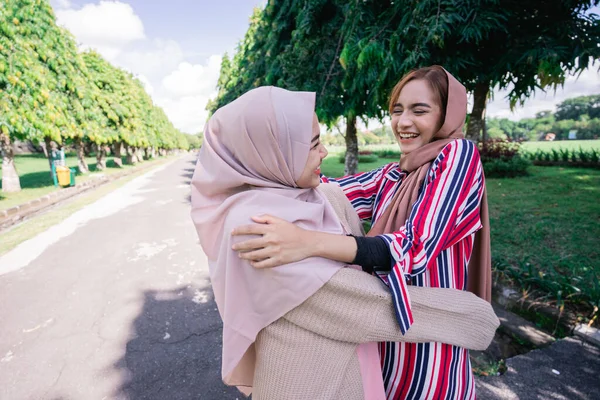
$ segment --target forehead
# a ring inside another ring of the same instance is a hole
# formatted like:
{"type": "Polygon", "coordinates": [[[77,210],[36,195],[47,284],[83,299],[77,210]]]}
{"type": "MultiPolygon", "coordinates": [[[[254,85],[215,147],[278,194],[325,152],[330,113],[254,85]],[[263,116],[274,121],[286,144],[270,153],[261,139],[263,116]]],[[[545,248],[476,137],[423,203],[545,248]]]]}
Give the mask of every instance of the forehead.
{"type": "Polygon", "coordinates": [[[430,86],[425,80],[420,79],[418,80],[413,80],[407,83],[402,89],[398,97],[397,102],[405,106],[410,104],[417,103],[427,103],[433,106],[436,102],[436,97],[430,86]]]}

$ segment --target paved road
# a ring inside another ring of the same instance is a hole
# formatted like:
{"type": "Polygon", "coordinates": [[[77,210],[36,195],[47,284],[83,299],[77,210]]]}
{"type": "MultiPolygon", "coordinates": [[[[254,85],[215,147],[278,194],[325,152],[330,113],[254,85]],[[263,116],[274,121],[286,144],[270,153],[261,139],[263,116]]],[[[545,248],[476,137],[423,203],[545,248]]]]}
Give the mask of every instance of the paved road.
{"type": "Polygon", "coordinates": [[[220,380],[220,335],[221,323],[209,286],[207,265],[189,217],[189,183],[196,158],[190,155],[137,178],[0,259],[0,400],[38,399],[240,399],[237,390],[225,387],[220,380]]]}
{"type": "Polygon", "coordinates": [[[532,351],[512,358],[506,361],[508,369],[502,376],[480,378],[477,382],[478,399],[491,400],[595,400],[600,399],[600,349],[592,345],[582,342],[576,338],[565,338],[554,343],[548,347],[532,351]]]}

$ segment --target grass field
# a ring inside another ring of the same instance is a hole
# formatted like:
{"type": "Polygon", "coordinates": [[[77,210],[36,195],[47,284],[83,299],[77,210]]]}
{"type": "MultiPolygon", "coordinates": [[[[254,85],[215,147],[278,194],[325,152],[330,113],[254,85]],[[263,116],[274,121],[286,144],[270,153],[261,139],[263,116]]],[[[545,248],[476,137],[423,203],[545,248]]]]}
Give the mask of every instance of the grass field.
{"type": "MultiPolygon", "coordinates": [[[[535,288],[547,294],[552,301],[561,304],[565,301],[585,305],[585,309],[592,310],[594,305],[600,305],[600,248],[599,244],[600,229],[600,171],[579,168],[541,167],[530,167],[530,176],[510,179],[487,179],[492,235],[492,255],[497,274],[501,273],[514,281],[524,289],[535,288]]],[[[342,176],[344,167],[335,154],[331,154],[323,163],[322,170],[326,176],[337,177],[342,176]]],[[[359,165],[359,171],[367,171],[396,160],[380,158],[377,162],[359,165]]],[[[592,314],[582,316],[585,321],[592,314]]]]}
{"type": "MultiPolygon", "coordinates": [[[[572,141],[564,140],[566,141],[542,142],[524,142],[521,149],[534,152],[539,149],[544,150],[551,151],[551,149],[557,149],[562,148],[571,150],[572,149],[579,149],[580,147],[585,150],[594,149],[600,150],[600,140],[570,140],[572,141]]],[[[395,144],[388,144],[384,145],[371,145],[361,146],[358,150],[369,150],[373,151],[382,150],[398,150],[398,146],[395,144]]],[[[327,146],[328,150],[332,153],[340,153],[345,151],[345,147],[341,146],[327,146]]]]}
{"type": "Polygon", "coordinates": [[[553,149],[561,149],[578,150],[580,147],[585,150],[593,149],[600,150],[600,140],[573,140],[569,141],[567,140],[565,141],[543,142],[525,142],[522,144],[522,148],[527,151],[538,151],[536,150],[550,151],[553,149]]]}

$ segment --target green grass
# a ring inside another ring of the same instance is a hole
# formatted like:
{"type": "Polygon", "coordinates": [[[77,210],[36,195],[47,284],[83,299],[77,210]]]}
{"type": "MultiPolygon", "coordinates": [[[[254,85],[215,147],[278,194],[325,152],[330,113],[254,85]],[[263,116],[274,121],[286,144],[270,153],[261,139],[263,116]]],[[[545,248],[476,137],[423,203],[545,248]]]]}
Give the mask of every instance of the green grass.
{"type": "Polygon", "coordinates": [[[580,147],[585,150],[594,149],[600,150],[600,140],[563,140],[565,141],[542,142],[524,142],[522,145],[522,149],[526,151],[535,152],[536,150],[551,151],[551,149],[563,149],[576,150],[580,148],[580,147]]]}
{"type": "MultiPolygon", "coordinates": [[[[600,140],[566,140],[560,141],[547,142],[543,141],[529,142],[524,142],[522,145],[522,149],[528,151],[535,151],[539,149],[549,151],[554,148],[555,149],[563,148],[566,149],[579,149],[580,147],[585,150],[594,149],[600,150],[600,140]]],[[[359,150],[369,150],[373,151],[384,150],[394,150],[398,151],[398,145],[394,143],[395,144],[370,145],[360,146],[359,150]]],[[[333,153],[341,153],[345,151],[345,146],[327,146],[328,150],[333,153]]]]}
{"type": "MultiPolygon", "coordinates": [[[[600,171],[584,168],[530,167],[530,176],[507,179],[487,179],[492,235],[492,253],[496,274],[501,274],[509,278],[525,289],[534,288],[546,293],[552,301],[560,305],[566,302],[583,305],[589,310],[595,305],[600,305],[600,247],[598,243],[600,236],[600,171]]],[[[342,176],[344,167],[337,159],[337,155],[331,155],[323,161],[322,170],[326,176],[337,177],[342,176]]],[[[359,164],[359,171],[367,171],[396,160],[380,159],[376,163],[359,164]]],[[[584,319],[592,316],[588,314],[584,319]]]]}
{"type": "MultiPolygon", "coordinates": [[[[330,152],[327,158],[323,160],[322,167],[322,173],[327,176],[332,177],[339,177],[343,176],[344,172],[344,164],[339,161],[339,157],[340,153],[336,153],[330,152]]],[[[385,164],[399,160],[394,159],[380,158],[375,161],[367,163],[359,163],[358,168],[359,172],[363,172],[378,168],[385,164]]]]}
{"type": "MultiPolygon", "coordinates": [[[[47,158],[42,154],[27,154],[15,156],[15,163],[20,179],[22,191],[14,193],[6,193],[0,192],[0,210],[4,210],[43,196],[49,193],[61,189],[54,186],[50,173],[50,168],[47,158]]],[[[123,168],[118,168],[114,162],[112,157],[107,157],[107,168],[103,171],[96,171],[96,157],[85,157],[85,159],[91,172],[85,174],[76,176],[76,183],[81,183],[92,178],[98,174],[110,175],[131,167],[130,165],[123,165],[123,168]]],[[[77,158],[74,156],[66,156],[66,165],[71,168],[77,168],[77,158]]]]}
{"type": "Polygon", "coordinates": [[[530,285],[547,293],[561,305],[563,301],[582,302],[600,305],[600,248],[597,241],[600,235],[600,171],[579,168],[531,167],[531,176],[514,179],[487,179],[492,233],[492,252],[495,265],[499,271],[518,281],[522,285],[530,285]]]}

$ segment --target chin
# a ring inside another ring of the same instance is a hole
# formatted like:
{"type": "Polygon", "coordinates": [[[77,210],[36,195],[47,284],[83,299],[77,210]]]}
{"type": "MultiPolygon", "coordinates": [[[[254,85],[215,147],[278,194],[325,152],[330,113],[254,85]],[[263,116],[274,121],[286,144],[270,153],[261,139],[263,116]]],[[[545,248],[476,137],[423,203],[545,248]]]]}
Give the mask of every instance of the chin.
{"type": "Polygon", "coordinates": [[[398,142],[400,149],[401,153],[404,154],[408,154],[413,151],[423,146],[423,143],[420,141],[415,143],[405,144],[398,142]]]}

